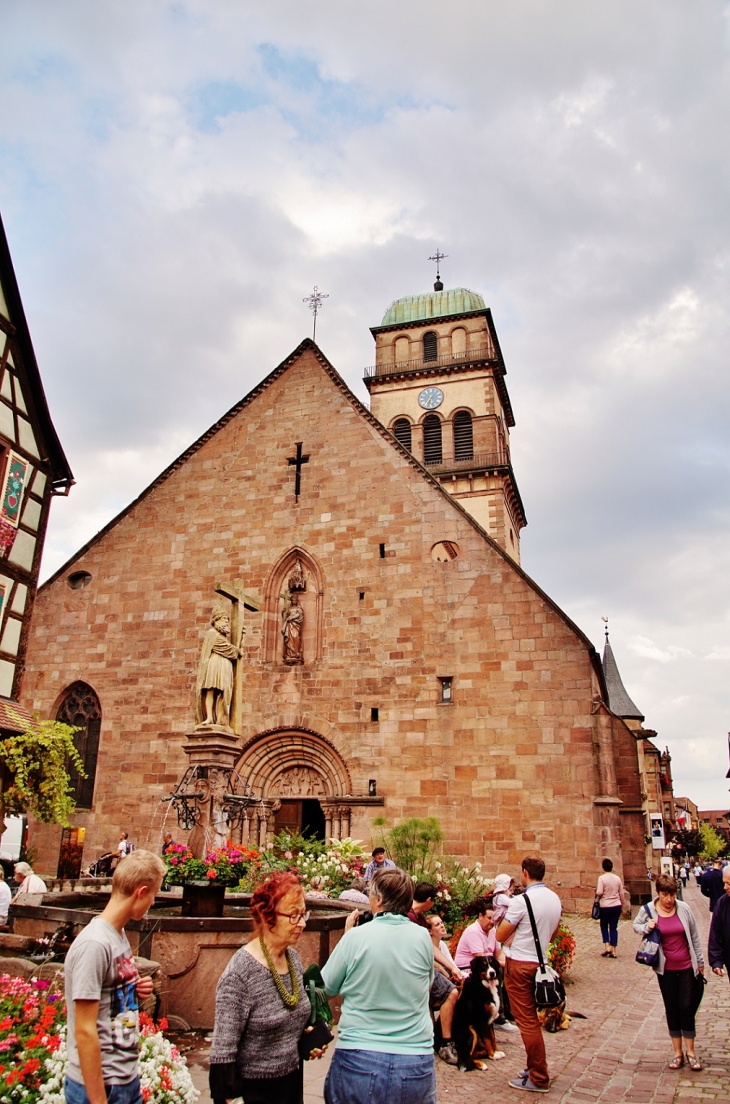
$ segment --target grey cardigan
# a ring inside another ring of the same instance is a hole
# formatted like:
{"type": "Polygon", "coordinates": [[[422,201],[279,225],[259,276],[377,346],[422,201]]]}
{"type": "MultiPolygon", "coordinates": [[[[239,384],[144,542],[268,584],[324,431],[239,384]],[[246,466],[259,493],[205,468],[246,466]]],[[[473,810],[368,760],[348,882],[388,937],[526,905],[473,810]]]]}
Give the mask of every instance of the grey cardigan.
{"type": "MultiPolygon", "coordinates": [[[[696,921],[691,908],[684,902],[676,900],[676,909],[686,935],[693,971],[695,975],[704,964],[701,941],[696,921]]],[[[633,924],[634,930],[643,935],[647,934],[647,927],[650,920],[659,918],[655,907],[657,898],[650,904],[643,905],[639,911],[633,924]]],[[[657,965],[653,967],[658,974],[664,974],[665,958],[660,942],[657,965]]]]}

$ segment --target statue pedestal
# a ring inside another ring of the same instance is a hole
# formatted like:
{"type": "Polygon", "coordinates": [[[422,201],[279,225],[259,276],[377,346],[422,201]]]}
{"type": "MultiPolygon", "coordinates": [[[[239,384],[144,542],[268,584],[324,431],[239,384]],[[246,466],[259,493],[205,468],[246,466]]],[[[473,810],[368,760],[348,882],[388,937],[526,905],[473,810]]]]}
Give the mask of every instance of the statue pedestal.
{"type": "Polygon", "coordinates": [[[240,757],[241,751],[239,739],[231,729],[223,726],[201,724],[185,737],[183,749],[191,766],[202,766],[232,769],[240,757]]]}

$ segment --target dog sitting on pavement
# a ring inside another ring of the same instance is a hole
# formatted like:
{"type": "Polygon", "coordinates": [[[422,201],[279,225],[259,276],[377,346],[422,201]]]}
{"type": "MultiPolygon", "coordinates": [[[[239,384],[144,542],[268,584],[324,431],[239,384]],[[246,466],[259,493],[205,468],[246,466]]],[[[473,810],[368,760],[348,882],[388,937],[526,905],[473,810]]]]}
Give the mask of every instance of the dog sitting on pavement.
{"type": "MultiPolygon", "coordinates": [[[[494,1023],[500,1012],[499,980],[497,963],[490,957],[479,955],[472,959],[469,975],[463,983],[460,995],[455,1005],[452,1032],[452,1038],[458,1053],[460,1070],[486,1069],[486,1060],[498,1060],[506,1056],[498,1049],[495,1037],[494,1023]]],[[[440,1044],[440,1025],[436,1023],[436,1050],[440,1044]]]]}

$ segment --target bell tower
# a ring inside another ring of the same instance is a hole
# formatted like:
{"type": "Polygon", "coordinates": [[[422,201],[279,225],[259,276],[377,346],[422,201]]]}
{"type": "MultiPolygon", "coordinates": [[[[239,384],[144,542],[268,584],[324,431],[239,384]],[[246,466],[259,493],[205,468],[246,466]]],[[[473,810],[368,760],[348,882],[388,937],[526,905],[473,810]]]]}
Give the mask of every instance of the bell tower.
{"type": "Polygon", "coordinates": [[[509,430],[515,423],[505,381],[506,370],[491,314],[480,295],[465,288],[445,289],[438,278],[433,292],[397,299],[387,310],[380,325],[370,329],[375,339],[375,365],[366,369],[364,381],[370,393],[372,413],[461,504],[485,530],[517,563],[520,559],[520,531],[527,523],[510,460],[509,430]]]}

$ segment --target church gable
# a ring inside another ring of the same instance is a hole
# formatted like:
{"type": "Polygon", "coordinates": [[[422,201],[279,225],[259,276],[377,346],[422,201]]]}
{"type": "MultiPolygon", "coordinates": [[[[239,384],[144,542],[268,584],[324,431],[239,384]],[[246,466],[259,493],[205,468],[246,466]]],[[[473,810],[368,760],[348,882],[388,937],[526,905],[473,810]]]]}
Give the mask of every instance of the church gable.
{"type": "MultiPolygon", "coordinates": [[[[610,770],[597,761],[591,713],[596,681],[589,644],[573,625],[350,393],[313,344],[308,342],[168,469],[138,500],[64,568],[38,595],[25,702],[45,716],[54,715],[68,687],[80,682],[94,690],[102,718],[93,806],[78,816],[91,850],[129,824],[154,824],[155,810],[186,769],[183,741],[195,721],[196,675],[213,603],[238,590],[252,596],[261,611],[245,613],[239,694],[230,698],[231,725],[241,754],[237,770],[254,780],[266,814],[245,839],[260,839],[281,817],[316,806],[329,832],[369,838],[374,817],[437,816],[453,849],[466,858],[517,863],[526,846],[543,850],[575,901],[593,891],[585,859],[604,845],[619,860],[610,770]],[[75,591],[68,582],[84,571],[89,585],[75,591]],[[598,816],[592,800],[608,797],[598,816]]],[[[54,845],[51,830],[35,829],[50,863],[54,845]]]]}

